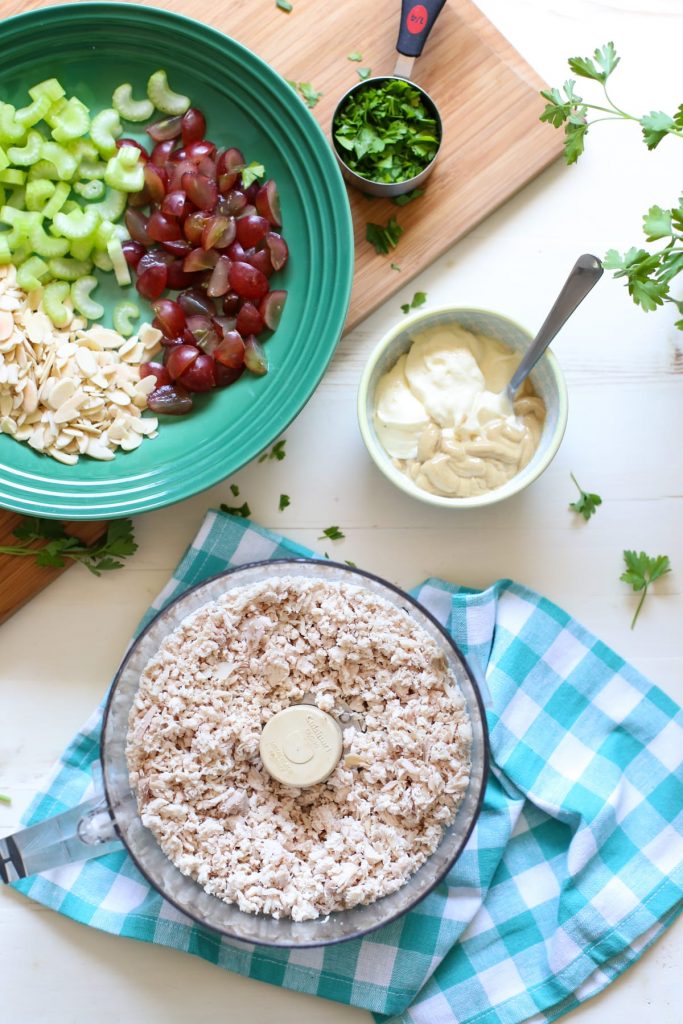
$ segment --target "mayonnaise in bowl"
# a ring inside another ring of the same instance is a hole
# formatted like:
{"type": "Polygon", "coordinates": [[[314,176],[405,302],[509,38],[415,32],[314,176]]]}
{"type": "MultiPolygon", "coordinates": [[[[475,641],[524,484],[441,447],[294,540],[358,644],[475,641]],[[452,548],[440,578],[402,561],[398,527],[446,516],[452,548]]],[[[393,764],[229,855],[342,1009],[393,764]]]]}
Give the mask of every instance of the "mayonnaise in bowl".
{"type": "Polygon", "coordinates": [[[535,393],[528,378],[511,404],[503,392],[522,356],[496,339],[466,330],[457,323],[441,323],[416,333],[408,351],[378,380],[374,395],[373,420],[378,440],[395,465],[422,490],[445,497],[464,498],[482,495],[504,485],[527,465],[538,448],[546,412],[543,401],[535,393]]]}

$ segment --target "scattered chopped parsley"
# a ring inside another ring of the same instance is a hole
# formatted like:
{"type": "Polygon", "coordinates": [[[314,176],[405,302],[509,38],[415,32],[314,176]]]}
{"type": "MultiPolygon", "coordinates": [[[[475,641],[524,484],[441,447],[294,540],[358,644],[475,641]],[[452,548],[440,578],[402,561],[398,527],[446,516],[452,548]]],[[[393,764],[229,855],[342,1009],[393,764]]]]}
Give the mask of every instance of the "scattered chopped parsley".
{"type": "Polygon", "coordinates": [[[265,169],[263,165],[254,161],[249,164],[244,166],[240,172],[243,186],[247,188],[257,179],[264,177],[265,173],[265,169]]]}
{"type": "Polygon", "coordinates": [[[399,272],[401,271],[401,267],[397,264],[393,262],[390,265],[391,269],[395,271],[399,272]]]}
{"type": "Polygon", "coordinates": [[[231,492],[234,497],[238,497],[240,492],[239,490],[239,486],[233,482],[230,486],[230,488],[231,492]]]}
{"type": "Polygon", "coordinates": [[[350,560],[344,560],[344,564],[354,568],[358,568],[357,567],[356,563],[350,560]]]}
{"type": "Polygon", "coordinates": [[[286,455],[285,449],[286,439],[281,439],[273,445],[270,451],[262,453],[258,460],[259,463],[269,460],[281,461],[285,459],[286,455]]]}
{"type": "Polygon", "coordinates": [[[13,556],[35,558],[37,565],[45,567],[63,567],[67,560],[81,563],[94,575],[99,576],[105,571],[118,569],[123,566],[122,559],[134,554],[138,546],[134,539],[132,519],[115,520],[109,524],[105,536],[90,546],[67,533],[63,524],[56,521],[30,517],[24,517],[13,531],[15,538],[23,543],[19,545],[0,546],[0,553],[13,556]],[[41,547],[35,548],[31,546],[36,541],[46,541],[41,547]]]}
{"type": "Polygon", "coordinates": [[[7,806],[11,805],[11,799],[8,795],[0,794],[0,804],[3,804],[7,806]]]}
{"type": "Polygon", "coordinates": [[[359,51],[355,51],[347,55],[347,60],[355,62],[359,62],[363,59],[362,55],[359,51]]]}
{"type": "Polygon", "coordinates": [[[310,109],[316,106],[323,93],[315,90],[310,82],[297,82],[293,80],[286,79],[287,83],[296,91],[297,91],[310,109]]]}
{"type": "Polygon", "coordinates": [[[220,511],[242,518],[249,518],[251,515],[251,509],[246,501],[240,506],[231,507],[224,503],[220,504],[220,511]]]}
{"type": "Polygon", "coordinates": [[[374,246],[376,252],[381,255],[386,255],[391,248],[395,248],[404,230],[397,222],[393,215],[385,226],[369,222],[366,226],[366,240],[374,246]]]}
{"type": "Polygon", "coordinates": [[[346,536],[335,524],[323,530],[323,532],[318,539],[323,539],[327,538],[331,540],[337,540],[342,539],[346,536]]]}
{"type": "Polygon", "coordinates": [[[358,75],[361,80],[365,80],[370,77],[371,73],[372,73],[372,69],[368,67],[358,68],[358,75]]]}
{"type": "Polygon", "coordinates": [[[276,7],[284,12],[289,13],[293,10],[293,5],[287,0],[276,0],[276,7]]]}
{"type": "Polygon", "coordinates": [[[419,308],[421,306],[427,301],[427,293],[419,291],[415,293],[410,303],[401,304],[401,309],[404,314],[408,314],[411,309],[419,308]]]}
{"type": "Polygon", "coordinates": [[[602,498],[596,493],[585,492],[580,486],[573,473],[569,473],[571,478],[580,493],[580,497],[575,502],[571,502],[568,507],[580,515],[587,521],[595,514],[598,506],[602,504],[602,498]]]}
{"type": "MultiPolygon", "coordinates": [[[[419,174],[434,158],[439,144],[437,123],[422,101],[421,93],[408,81],[397,79],[389,79],[379,84],[369,83],[367,87],[353,91],[336,116],[333,128],[335,142],[343,153],[345,162],[353,171],[370,180],[387,183],[405,181],[419,174]]],[[[359,69],[360,74],[367,69],[359,69]]]]}
{"type": "Polygon", "coordinates": [[[278,504],[279,511],[282,511],[289,507],[291,503],[289,496],[285,494],[281,494],[279,500],[279,506],[278,504]]]}
{"type": "Polygon", "coordinates": [[[424,189],[416,188],[411,191],[398,196],[393,197],[392,202],[396,205],[401,207],[407,205],[424,194],[424,189]]]}
{"type": "Polygon", "coordinates": [[[652,558],[642,551],[639,554],[632,550],[624,550],[623,555],[627,569],[620,575],[620,580],[630,585],[635,592],[643,592],[635,612],[630,629],[634,628],[646,596],[649,585],[659,578],[671,571],[670,560],[668,556],[660,555],[652,558]]]}

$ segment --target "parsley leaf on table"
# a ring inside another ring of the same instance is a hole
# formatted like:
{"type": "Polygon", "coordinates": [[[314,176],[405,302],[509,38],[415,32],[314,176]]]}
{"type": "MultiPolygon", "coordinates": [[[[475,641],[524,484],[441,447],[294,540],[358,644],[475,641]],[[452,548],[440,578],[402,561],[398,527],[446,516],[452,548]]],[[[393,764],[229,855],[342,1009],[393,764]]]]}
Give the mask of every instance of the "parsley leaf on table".
{"type": "Polygon", "coordinates": [[[569,508],[581,515],[587,521],[594,515],[598,506],[602,504],[602,499],[598,494],[584,491],[579,484],[572,472],[570,476],[580,493],[580,497],[575,501],[569,503],[569,508]]]}
{"type": "Polygon", "coordinates": [[[395,248],[404,230],[397,222],[393,215],[385,226],[369,222],[366,226],[366,240],[374,246],[376,252],[381,255],[386,255],[391,248],[395,248]]]}
{"type": "Polygon", "coordinates": [[[424,194],[424,189],[416,188],[411,191],[398,196],[393,197],[392,202],[398,206],[403,206],[407,205],[424,194]]]}
{"type": "Polygon", "coordinates": [[[251,515],[251,509],[246,501],[240,506],[231,507],[224,503],[220,504],[220,511],[242,518],[249,518],[251,515]]]}
{"type": "Polygon", "coordinates": [[[368,67],[358,68],[358,75],[361,80],[365,80],[370,77],[371,73],[372,73],[372,69],[368,67]]]}
{"type": "Polygon", "coordinates": [[[269,452],[262,453],[258,460],[259,463],[269,460],[281,461],[285,459],[286,455],[285,449],[286,439],[281,439],[274,444],[269,452]]]}
{"type": "Polygon", "coordinates": [[[331,540],[337,540],[342,539],[346,536],[335,524],[323,530],[323,532],[318,539],[323,539],[327,538],[331,540]]]}
{"type": "Polygon", "coordinates": [[[354,62],[360,62],[363,58],[362,54],[358,50],[348,54],[347,57],[348,60],[354,62]]]}
{"type": "Polygon", "coordinates": [[[413,309],[418,308],[426,302],[427,296],[426,292],[416,292],[413,297],[410,303],[401,304],[401,309],[404,314],[409,313],[411,308],[413,309]]]}
{"type": "Polygon", "coordinates": [[[77,538],[67,534],[63,524],[54,520],[25,517],[13,531],[15,538],[25,544],[0,546],[0,554],[22,557],[34,557],[38,566],[63,568],[67,560],[79,562],[93,574],[99,576],[105,571],[121,568],[123,564],[122,559],[135,553],[138,546],[135,541],[132,520],[128,519],[115,520],[109,524],[105,536],[91,545],[86,545],[77,538]],[[46,541],[42,546],[36,548],[29,546],[36,541],[46,541]]]}
{"type": "Polygon", "coordinates": [[[314,108],[323,94],[321,91],[316,91],[309,82],[300,82],[298,85],[298,90],[309,109],[314,108]]]}
{"type": "Polygon", "coordinates": [[[285,510],[291,503],[289,496],[285,494],[281,494],[279,500],[279,506],[278,504],[279,511],[285,510]]]}
{"type": "Polygon", "coordinates": [[[285,12],[290,13],[293,9],[293,5],[287,0],[276,0],[276,7],[285,12]]]}
{"type": "Polygon", "coordinates": [[[623,553],[626,569],[620,576],[620,580],[630,585],[635,592],[643,592],[635,612],[630,629],[634,628],[648,590],[649,585],[659,578],[671,572],[669,556],[660,555],[652,558],[642,551],[638,554],[633,550],[625,550],[623,553]]]}
{"type": "Polygon", "coordinates": [[[0,794],[0,804],[7,805],[5,806],[10,806],[11,804],[11,798],[8,796],[4,794],[0,794]]]}
{"type": "Polygon", "coordinates": [[[238,497],[240,492],[239,487],[236,483],[231,483],[230,488],[231,492],[234,497],[238,497]]]}

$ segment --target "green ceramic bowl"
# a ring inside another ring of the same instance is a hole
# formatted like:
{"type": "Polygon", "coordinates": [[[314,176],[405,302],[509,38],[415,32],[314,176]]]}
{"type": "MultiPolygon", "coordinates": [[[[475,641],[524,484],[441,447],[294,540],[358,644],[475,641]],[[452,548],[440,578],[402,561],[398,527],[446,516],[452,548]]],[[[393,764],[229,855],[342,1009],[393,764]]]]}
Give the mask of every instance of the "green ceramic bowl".
{"type": "Polygon", "coordinates": [[[408,351],[416,334],[439,324],[455,323],[467,330],[494,338],[516,350],[526,350],[534,337],[515,322],[500,314],[479,309],[443,307],[419,313],[401,322],[382,338],[368,359],[359,386],[357,408],[360,431],[369,454],[380,471],[397,487],[411,496],[427,504],[446,509],[471,509],[499,502],[521,491],[541,475],[551,462],[558,450],[566,428],[568,413],[567,389],[563,374],[553,353],[548,349],[532,372],[531,379],[537,394],[543,399],[546,407],[546,417],[537,451],[524,469],[502,486],[484,494],[466,498],[454,498],[432,494],[420,488],[396,467],[378,439],[373,422],[375,388],[380,378],[393,367],[401,355],[408,351]]]}
{"type": "MultiPolygon", "coordinates": [[[[0,100],[26,105],[28,87],[52,75],[95,110],[109,106],[115,85],[131,81],[136,96],[144,94],[148,75],[159,68],[166,68],[172,88],[188,95],[207,117],[207,136],[219,144],[239,146],[248,160],[259,160],[278,184],[290,257],[287,268],[275,277],[273,286],[288,289],[288,300],[280,326],[267,345],[271,372],[259,379],[248,373],[230,388],[201,397],[189,417],[161,419],[160,437],[106,463],[81,458],[75,467],[66,466],[0,435],[0,505],[20,512],[58,518],[87,519],[118,517],[158,508],[193,495],[235,472],[271,443],[295,417],[314,391],[334,352],[348,309],[353,267],[353,233],[346,192],[332,152],[312,115],[279,75],[242,45],[209,27],[160,9],[126,4],[81,3],[38,10],[3,21],[0,60],[0,100]]],[[[109,324],[111,308],[124,296],[109,274],[96,295],[108,308],[103,322],[109,324]]],[[[143,140],[145,133],[126,123],[125,133],[143,140]]]]}

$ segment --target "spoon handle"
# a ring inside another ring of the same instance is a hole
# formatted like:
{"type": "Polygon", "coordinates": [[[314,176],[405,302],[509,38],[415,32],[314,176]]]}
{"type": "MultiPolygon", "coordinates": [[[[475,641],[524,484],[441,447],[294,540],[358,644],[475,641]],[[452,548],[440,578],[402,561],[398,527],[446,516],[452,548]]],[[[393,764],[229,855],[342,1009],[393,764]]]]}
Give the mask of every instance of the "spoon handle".
{"type": "Polygon", "coordinates": [[[559,331],[604,273],[600,259],[590,254],[584,254],[578,258],[551,310],[506,388],[506,392],[512,398],[559,331]]]}
{"type": "Polygon", "coordinates": [[[396,48],[400,54],[414,58],[420,55],[433,26],[445,3],[445,0],[402,0],[400,28],[396,48]]]}

